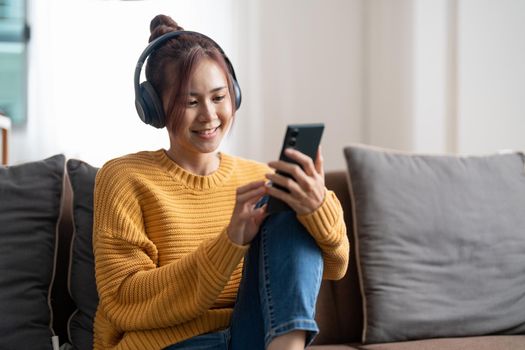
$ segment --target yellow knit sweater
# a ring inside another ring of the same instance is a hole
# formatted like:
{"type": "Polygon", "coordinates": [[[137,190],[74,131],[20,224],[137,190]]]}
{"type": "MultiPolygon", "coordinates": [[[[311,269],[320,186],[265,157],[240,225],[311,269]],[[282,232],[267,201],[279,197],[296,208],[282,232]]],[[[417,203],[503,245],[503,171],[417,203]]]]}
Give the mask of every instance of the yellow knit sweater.
{"type": "MultiPolygon", "coordinates": [[[[249,182],[263,179],[269,168],[263,164],[222,154],[219,169],[209,176],[197,176],[186,171],[169,159],[163,150],[125,156],[106,163],[97,174],[94,201],[94,248],[97,286],[100,300],[95,320],[94,350],[119,349],[155,350],[194,336],[228,327],[241,275],[242,261],[248,246],[239,246],[229,240],[226,230],[234,206],[236,188],[249,182]]],[[[348,245],[341,207],[335,195],[329,192],[323,205],[313,213],[299,218],[321,247],[325,262],[324,278],[337,279],[344,275],[348,261],[348,245]]]]}

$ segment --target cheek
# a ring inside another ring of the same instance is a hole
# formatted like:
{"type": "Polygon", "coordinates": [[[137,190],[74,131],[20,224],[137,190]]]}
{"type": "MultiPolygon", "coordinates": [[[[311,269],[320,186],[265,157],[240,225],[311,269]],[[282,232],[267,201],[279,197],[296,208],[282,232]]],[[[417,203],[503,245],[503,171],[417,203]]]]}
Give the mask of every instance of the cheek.
{"type": "Polygon", "coordinates": [[[230,123],[233,117],[233,109],[231,108],[231,104],[226,104],[222,106],[220,110],[218,110],[218,111],[223,123],[230,123]]]}
{"type": "Polygon", "coordinates": [[[171,139],[175,139],[183,137],[190,126],[191,115],[186,110],[176,122],[174,120],[169,131],[169,134],[171,139]]]}
{"type": "Polygon", "coordinates": [[[196,118],[196,114],[195,110],[185,108],[181,118],[180,119],[179,125],[184,128],[189,128],[190,126],[196,118]]]}

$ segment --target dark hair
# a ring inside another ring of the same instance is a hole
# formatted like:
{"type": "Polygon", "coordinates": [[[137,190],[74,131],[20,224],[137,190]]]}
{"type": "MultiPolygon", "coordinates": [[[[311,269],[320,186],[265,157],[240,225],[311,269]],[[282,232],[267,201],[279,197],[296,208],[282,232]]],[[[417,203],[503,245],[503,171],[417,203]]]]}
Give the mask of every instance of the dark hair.
{"type": "MultiPolygon", "coordinates": [[[[169,40],[151,54],[148,59],[146,67],[146,78],[151,84],[163,102],[164,95],[170,94],[168,106],[163,106],[166,118],[166,126],[172,130],[176,129],[186,108],[186,98],[188,94],[190,77],[198,63],[207,58],[211,59],[216,62],[226,75],[232,106],[232,111],[235,111],[235,97],[233,89],[233,85],[228,67],[222,54],[212,41],[204,37],[189,33],[181,35],[169,40]]],[[[157,15],[151,20],[149,42],[169,32],[184,31],[171,17],[164,15],[157,15]]]]}

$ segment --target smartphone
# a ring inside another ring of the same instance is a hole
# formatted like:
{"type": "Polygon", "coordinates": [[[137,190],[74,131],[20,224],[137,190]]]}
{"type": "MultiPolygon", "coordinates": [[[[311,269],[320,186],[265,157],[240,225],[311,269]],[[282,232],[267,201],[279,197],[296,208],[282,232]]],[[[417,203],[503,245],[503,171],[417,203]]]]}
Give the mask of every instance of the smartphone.
{"type": "MultiPolygon", "coordinates": [[[[314,124],[295,124],[287,126],[285,135],[279,159],[288,162],[298,164],[295,161],[287,157],[284,152],[286,148],[293,148],[308,156],[315,161],[316,156],[320,143],[324,129],[324,123],[316,123],[314,124]]],[[[267,212],[272,213],[291,209],[286,203],[274,197],[270,196],[267,200],[268,205],[267,212]]],[[[272,186],[284,191],[289,192],[286,188],[273,183],[272,186]]],[[[276,172],[279,174],[293,179],[292,175],[279,171],[276,172]]]]}

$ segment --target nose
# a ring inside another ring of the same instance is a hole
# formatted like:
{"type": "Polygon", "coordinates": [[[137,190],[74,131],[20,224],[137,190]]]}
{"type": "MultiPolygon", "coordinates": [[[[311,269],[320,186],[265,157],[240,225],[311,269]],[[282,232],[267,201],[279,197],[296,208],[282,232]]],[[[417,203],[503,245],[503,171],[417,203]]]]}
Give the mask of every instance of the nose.
{"type": "Polygon", "coordinates": [[[206,121],[213,120],[216,115],[216,112],[214,104],[210,101],[205,102],[207,103],[201,104],[201,109],[199,115],[199,120],[202,121],[206,121]]]}

